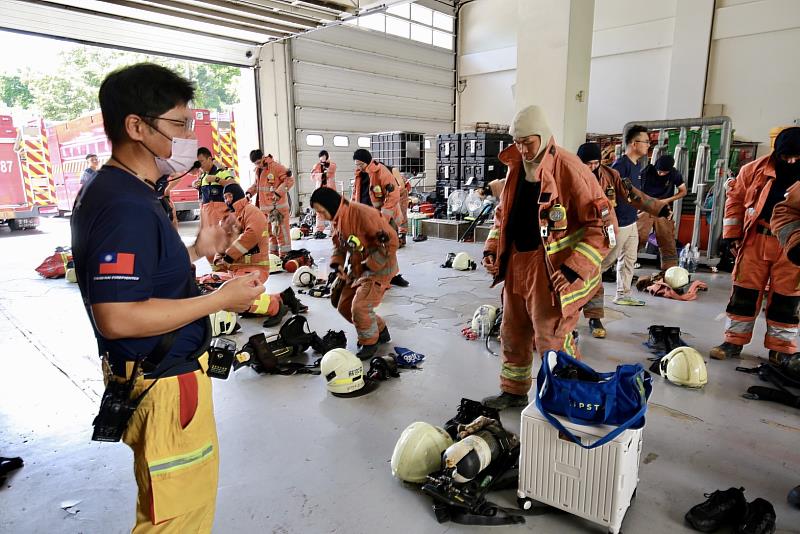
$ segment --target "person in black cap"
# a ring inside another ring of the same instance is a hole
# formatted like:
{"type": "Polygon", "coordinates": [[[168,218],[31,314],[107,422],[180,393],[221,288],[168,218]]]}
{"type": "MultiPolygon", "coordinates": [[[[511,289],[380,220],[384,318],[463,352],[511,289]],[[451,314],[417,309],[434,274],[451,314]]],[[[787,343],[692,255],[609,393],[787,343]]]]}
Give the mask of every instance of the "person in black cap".
{"type": "MultiPolygon", "coordinates": [[[[625,220],[625,216],[628,211],[639,210],[654,217],[668,217],[671,213],[667,204],[660,200],[651,198],[634,187],[629,179],[622,179],[617,171],[601,163],[601,149],[598,143],[585,143],[578,148],[577,155],[595,176],[612,207],[618,220],[625,220]]],[[[600,265],[603,273],[616,263],[617,298],[630,293],[633,274],[633,266],[636,260],[638,248],[638,236],[635,218],[625,226],[620,225],[617,234],[612,236],[613,228],[605,230],[609,233],[610,249],[600,265]]],[[[601,320],[604,316],[604,286],[600,283],[595,293],[583,309],[583,314],[589,321],[589,326],[592,336],[596,338],[606,338],[606,331],[601,320]]]]}
{"type": "Polygon", "coordinates": [[[385,321],[374,311],[380,304],[393,276],[398,272],[396,253],[398,248],[398,236],[385,218],[374,208],[346,200],[333,189],[322,187],[314,191],[310,200],[311,207],[317,212],[317,216],[332,223],[332,233],[333,249],[330,266],[344,284],[337,305],[338,312],[356,328],[360,349],[357,355],[361,360],[369,360],[377,353],[378,345],[388,343],[391,339],[385,321]],[[344,269],[346,260],[349,265],[349,270],[344,269]]]}
{"type": "MultiPolygon", "coordinates": [[[[354,152],[353,157],[355,168],[355,177],[352,195],[351,199],[355,202],[375,207],[399,236],[399,222],[401,218],[400,209],[407,209],[401,206],[401,189],[405,187],[399,183],[398,179],[387,166],[374,159],[368,150],[360,148],[354,152]]],[[[406,287],[410,284],[399,273],[391,279],[391,284],[401,287],[406,287]]]]}
{"type": "Polygon", "coordinates": [[[771,361],[779,364],[798,352],[797,342],[800,300],[800,287],[798,283],[798,267],[790,261],[782,244],[772,230],[772,216],[774,207],[783,200],[788,189],[800,180],[800,127],[792,127],[783,130],[776,138],[772,154],[760,158],[742,167],[737,177],[731,184],[727,194],[723,224],[723,239],[727,241],[736,256],[736,261],[733,271],[733,290],[726,310],[727,318],[724,342],[711,350],[710,356],[715,359],[737,358],[741,353],[743,346],[751,341],[755,321],[762,307],[762,301],[768,288],[766,311],[767,328],[764,343],[771,361]]]}
{"type": "MultiPolygon", "coordinates": [[[[654,165],[648,165],[640,174],[641,190],[645,195],[662,200],[672,209],[672,203],[677,200],[687,195],[687,188],[682,176],[674,167],[675,161],[671,155],[661,155],[654,165]]],[[[678,265],[678,255],[675,242],[675,226],[672,219],[659,219],[648,213],[642,213],[637,222],[639,241],[640,248],[646,244],[650,233],[654,228],[659,249],[660,261],[662,271],[678,265]]]]}
{"type": "MultiPolygon", "coordinates": [[[[328,151],[323,149],[318,154],[319,160],[312,169],[311,176],[315,184],[315,188],[327,187],[336,191],[336,183],[335,178],[337,166],[335,162],[331,161],[329,155],[328,151]]],[[[323,239],[326,237],[324,233],[326,222],[319,218],[317,218],[314,237],[316,239],[323,239]]]]}

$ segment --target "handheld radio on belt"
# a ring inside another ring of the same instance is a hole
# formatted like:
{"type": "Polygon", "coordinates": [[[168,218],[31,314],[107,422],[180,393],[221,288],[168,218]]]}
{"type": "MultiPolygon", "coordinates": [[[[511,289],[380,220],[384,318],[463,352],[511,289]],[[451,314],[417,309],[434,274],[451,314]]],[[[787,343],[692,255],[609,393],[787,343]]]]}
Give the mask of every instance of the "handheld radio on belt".
{"type": "MultiPolygon", "coordinates": [[[[179,360],[167,367],[156,376],[148,387],[136,397],[132,397],[134,386],[140,372],[149,373],[155,372],[171,349],[179,332],[180,328],[162,335],[154,349],[145,357],[139,357],[135,362],[129,377],[123,382],[117,381],[109,378],[101,400],[100,409],[92,424],[94,428],[92,436],[92,441],[111,442],[117,442],[121,440],[133,414],[141,402],[153,386],[172,369],[179,365],[183,365],[186,360],[179,360]]],[[[210,319],[206,317],[205,339],[193,357],[198,358],[207,351],[211,339],[211,330],[210,319]]],[[[197,293],[193,276],[187,279],[187,296],[190,297],[197,293]]]]}

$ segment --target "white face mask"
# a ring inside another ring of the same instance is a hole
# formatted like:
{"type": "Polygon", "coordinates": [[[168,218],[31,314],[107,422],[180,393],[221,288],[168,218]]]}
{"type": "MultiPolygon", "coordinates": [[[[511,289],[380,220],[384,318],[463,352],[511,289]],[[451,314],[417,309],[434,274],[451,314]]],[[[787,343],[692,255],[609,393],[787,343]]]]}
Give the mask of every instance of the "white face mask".
{"type": "Polygon", "coordinates": [[[157,157],[155,160],[159,171],[163,175],[168,175],[174,173],[184,173],[192,168],[196,160],[197,156],[198,143],[196,139],[189,139],[174,137],[172,140],[172,147],[171,156],[167,159],[157,157]]]}

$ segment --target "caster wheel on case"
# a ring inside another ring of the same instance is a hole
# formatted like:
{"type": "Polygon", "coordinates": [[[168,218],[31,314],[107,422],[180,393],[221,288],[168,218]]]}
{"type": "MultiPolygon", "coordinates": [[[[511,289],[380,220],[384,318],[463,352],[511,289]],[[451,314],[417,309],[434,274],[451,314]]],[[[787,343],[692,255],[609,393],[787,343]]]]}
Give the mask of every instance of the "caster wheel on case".
{"type": "Polygon", "coordinates": [[[517,497],[517,503],[518,507],[522,510],[530,510],[533,506],[533,502],[530,498],[525,498],[517,497]]]}

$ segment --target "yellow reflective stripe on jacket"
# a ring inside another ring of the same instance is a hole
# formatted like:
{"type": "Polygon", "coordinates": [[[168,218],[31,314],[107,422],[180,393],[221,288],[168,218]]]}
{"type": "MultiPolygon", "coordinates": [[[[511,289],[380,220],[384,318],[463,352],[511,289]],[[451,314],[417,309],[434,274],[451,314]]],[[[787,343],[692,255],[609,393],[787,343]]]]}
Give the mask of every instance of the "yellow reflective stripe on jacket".
{"type": "Polygon", "coordinates": [[[594,264],[599,267],[601,265],[603,258],[599,251],[587,243],[580,241],[574,248],[575,251],[580,253],[586,257],[594,264]]]}
{"type": "Polygon", "coordinates": [[[209,443],[194,451],[181,455],[174,456],[169,458],[163,459],[148,463],[148,467],[151,475],[155,475],[167,473],[183,469],[200,462],[211,456],[213,452],[213,443],[209,443]]]}
{"type": "Polygon", "coordinates": [[[585,282],[582,288],[571,293],[565,295],[560,298],[562,306],[566,306],[582,298],[595,289],[600,282],[601,278],[601,274],[599,272],[596,276],[585,282]]]}
{"type": "Polygon", "coordinates": [[[561,239],[547,245],[546,248],[548,254],[554,254],[563,250],[569,247],[574,247],[577,243],[581,242],[586,231],[582,228],[574,233],[561,239]]]}
{"type": "Polygon", "coordinates": [[[575,351],[574,338],[571,332],[566,335],[565,340],[563,347],[565,352],[573,357],[575,355],[575,351]]]}
{"type": "Polygon", "coordinates": [[[499,230],[495,228],[493,228],[489,231],[488,235],[487,240],[492,239],[498,239],[500,234],[499,230]]]}

